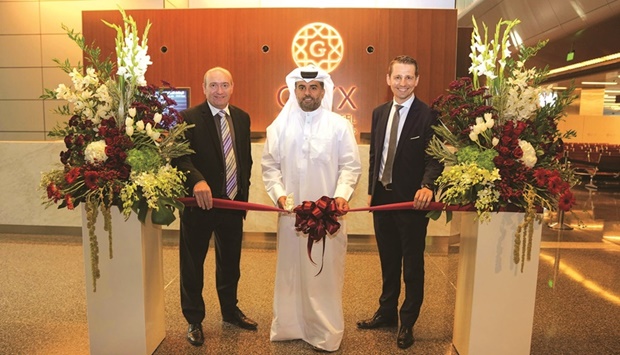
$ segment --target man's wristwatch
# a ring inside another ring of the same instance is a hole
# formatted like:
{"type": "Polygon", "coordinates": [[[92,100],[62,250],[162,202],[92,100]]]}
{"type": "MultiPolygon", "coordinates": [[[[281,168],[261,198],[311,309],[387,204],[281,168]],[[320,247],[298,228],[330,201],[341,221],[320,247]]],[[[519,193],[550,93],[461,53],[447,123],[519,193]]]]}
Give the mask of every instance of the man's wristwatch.
{"type": "Polygon", "coordinates": [[[426,188],[432,190],[434,190],[434,186],[431,184],[423,184],[422,183],[421,188],[426,188]]]}

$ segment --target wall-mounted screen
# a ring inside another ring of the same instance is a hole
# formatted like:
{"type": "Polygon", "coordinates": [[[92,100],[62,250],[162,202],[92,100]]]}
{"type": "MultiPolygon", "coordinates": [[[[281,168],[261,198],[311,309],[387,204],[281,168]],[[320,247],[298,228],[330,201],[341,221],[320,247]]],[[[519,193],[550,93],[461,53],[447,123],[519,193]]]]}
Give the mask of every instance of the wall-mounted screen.
{"type": "Polygon", "coordinates": [[[179,112],[184,110],[190,107],[190,87],[183,87],[181,88],[162,88],[160,93],[165,93],[169,98],[173,99],[177,104],[173,107],[179,112]]]}

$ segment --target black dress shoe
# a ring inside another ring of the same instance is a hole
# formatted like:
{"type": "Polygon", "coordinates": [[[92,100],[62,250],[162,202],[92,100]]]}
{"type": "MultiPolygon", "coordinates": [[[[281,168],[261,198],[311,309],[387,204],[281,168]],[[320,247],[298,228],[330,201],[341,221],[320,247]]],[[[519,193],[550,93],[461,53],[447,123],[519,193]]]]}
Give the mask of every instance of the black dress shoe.
{"type": "Polygon", "coordinates": [[[412,329],[412,327],[402,326],[401,326],[399,330],[399,331],[397,339],[397,346],[402,349],[406,349],[410,347],[414,344],[414,339],[412,329]]]}
{"type": "Polygon", "coordinates": [[[200,323],[196,323],[198,324],[190,324],[188,330],[187,335],[187,339],[189,343],[195,346],[201,346],[204,342],[204,335],[202,329],[202,327],[200,323]]]}
{"type": "Polygon", "coordinates": [[[395,327],[398,323],[398,319],[395,317],[386,317],[378,312],[373,315],[373,317],[369,319],[363,320],[357,322],[357,327],[360,329],[374,329],[382,327],[395,327]]]}
{"type": "Polygon", "coordinates": [[[237,309],[231,314],[223,317],[223,321],[234,325],[244,329],[251,330],[257,330],[257,323],[251,319],[245,316],[241,310],[237,309]]]}

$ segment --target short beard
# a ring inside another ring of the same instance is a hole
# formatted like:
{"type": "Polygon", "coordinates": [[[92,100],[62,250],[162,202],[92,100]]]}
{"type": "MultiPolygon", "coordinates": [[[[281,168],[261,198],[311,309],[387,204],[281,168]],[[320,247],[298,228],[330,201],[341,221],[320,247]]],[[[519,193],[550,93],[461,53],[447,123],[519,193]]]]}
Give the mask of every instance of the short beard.
{"type": "Polygon", "coordinates": [[[302,100],[303,101],[299,102],[299,105],[302,110],[306,112],[311,112],[317,110],[320,106],[321,105],[320,101],[313,101],[309,104],[307,104],[302,100]]]}

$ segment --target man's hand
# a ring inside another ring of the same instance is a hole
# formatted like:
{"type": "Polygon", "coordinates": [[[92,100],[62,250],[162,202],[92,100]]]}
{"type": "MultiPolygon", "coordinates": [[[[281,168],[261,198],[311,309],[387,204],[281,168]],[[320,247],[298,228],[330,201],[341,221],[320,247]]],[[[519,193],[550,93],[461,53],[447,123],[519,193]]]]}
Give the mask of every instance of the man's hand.
{"type": "Polygon", "coordinates": [[[427,207],[431,201],[433,197],[433,192],[432,190],[425,187],[423,187],[417,191],[414,197],[414,209],[423,209],[427,207]]]}
{"type": "Polygon", "coordinates": [[[281,209],[285,209],[286,205],[287,196],[282,196],[278,198],[277,203],[278,207],[281,209]]]}
{"type": "Polygon", "coordinates": [[[213,206],[212,192],[210,187],[206,181],[202,180],[194,185],[193,190],[193,194],[196,199],[197,204],[200,208],[210,210],[213,206]]]}
{"type": "Polygon", "coordinates": [[[335,200],[336,206],[339,211],[343,215],[347,214],[349,207],[347,200],[341,197],[337,197],[333,200],[335,200]]]}

